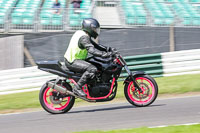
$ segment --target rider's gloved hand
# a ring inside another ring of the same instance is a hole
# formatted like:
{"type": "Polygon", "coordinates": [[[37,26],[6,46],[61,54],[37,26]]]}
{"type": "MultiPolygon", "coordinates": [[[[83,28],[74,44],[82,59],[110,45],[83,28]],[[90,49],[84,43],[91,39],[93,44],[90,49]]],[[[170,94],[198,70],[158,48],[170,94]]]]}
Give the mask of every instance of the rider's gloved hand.
{"type": "Polygon", "coordinates": [[[102,56],[103,58],[107,58],[111,56],[112,56],[112,52],[103,52],[102,56]]]}
{"type": "Polygon", "coordinates": [[[117,50],[114,48],[112,48],[112,52],[115,53],[117,53],[117,50]]]}
{"type": "Polygon", "coordinates": [[[118,51],[116,49],[111,47],[107,47],[107,51],[109,52],[118,51]]]}
{"type": "Polygon", "coordinates": [[[112,48],[111,47],[107,47],[107,52],[112,52],[112,48]]]}
{"type": "Polygon", "coordinates": [[[118,51],[114,48],[110,47],[108,47],[107,50],[109,52],[114,52],[114,53],[118,51]]]}

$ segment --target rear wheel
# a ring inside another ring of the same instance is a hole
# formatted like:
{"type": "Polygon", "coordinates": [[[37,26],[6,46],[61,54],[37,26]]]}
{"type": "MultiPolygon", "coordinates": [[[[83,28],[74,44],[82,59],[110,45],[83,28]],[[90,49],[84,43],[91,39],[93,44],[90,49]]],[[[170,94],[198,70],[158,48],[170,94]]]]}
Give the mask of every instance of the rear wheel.
{"type": "MultiPolygon", "coordinates": [[[[74,96],[70,96],[65,94],[63,94],[47,86],[47,84],[44,84],[40,91],[39,98],[41,106],[48,112],[54,114],[59,114],[68,112],[73,106],[75,101],[75,97],[74,96]]],[[[65,84],[66,89],[71,90],[71,86],[69,84],[65,84]]],[[[59,85],[59,84],[60,83],[56,84],[59,85]]]]}
{"type": "Polygon", "coordinates": [[[156,82],[153,78],[148,75],[140,75],[135,78],[138,84],[142,90],[144,92],[140,93],[140,91],[134,85],[133,81],[130,81],[125,84],[124,91],[125,96],[129,103],[136,106],[141,107],[147,106],[153,103],[157,97],[158,93],[158,87],[156,82]]]}

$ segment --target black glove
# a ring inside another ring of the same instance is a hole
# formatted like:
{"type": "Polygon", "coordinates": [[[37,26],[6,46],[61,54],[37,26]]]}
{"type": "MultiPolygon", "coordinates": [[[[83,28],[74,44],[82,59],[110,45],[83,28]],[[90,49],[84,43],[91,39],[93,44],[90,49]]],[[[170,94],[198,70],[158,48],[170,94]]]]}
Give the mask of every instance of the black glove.
{"type": "Polygon", "coordinates": [[[112,52],[103,52],[102,56],[103,58],[107,58],[111,56],[112,54],[112,52]]]}
{"type": "Polygon", "coordinates": [[[114,53],[117,53],[117,50],[114,48],[113,47],[111,51],[114,53]]]}
{"type": "Polygon", "coordinates": [[[112,48],[111,47],[107,47],[107,52],[112,52],[112,48]]]}
{"type": "Polygon", "coordinates": [[[115,48],[109,47],[107,49],[108,52],[116,52],[117,50],[115,48]]]}

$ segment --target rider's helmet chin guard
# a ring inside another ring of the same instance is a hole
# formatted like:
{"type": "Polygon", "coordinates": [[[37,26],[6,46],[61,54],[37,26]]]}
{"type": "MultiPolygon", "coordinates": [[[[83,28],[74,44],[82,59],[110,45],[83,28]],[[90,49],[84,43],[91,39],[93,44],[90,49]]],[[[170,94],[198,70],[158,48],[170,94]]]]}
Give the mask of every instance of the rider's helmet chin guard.
{"type": "Polygon", "coordinates": [[[82,22],[82,30],[86,32],[92,37],[96,39],[97,37],[100,33],[100,25],[98,21],[96,19],[92,18],[86,18],[88,19],[84,19],[82,22]]]}

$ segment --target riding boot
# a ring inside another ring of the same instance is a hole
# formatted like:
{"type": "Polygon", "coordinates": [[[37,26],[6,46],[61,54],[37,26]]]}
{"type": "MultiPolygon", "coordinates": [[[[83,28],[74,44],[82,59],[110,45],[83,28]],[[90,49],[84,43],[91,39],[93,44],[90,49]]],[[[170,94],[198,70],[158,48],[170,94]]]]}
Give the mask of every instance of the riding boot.
{"type": "Polygon", "coordinates": [[[78,84],[76,85],[74,85],[73,90],[74,93],[82,97],[86,97],[86,95],[78,84]]]}
{"type": "Polygon", "coordinates": [[[83,91],[81,87],[85,84],[86,84],[87,80],[87,78],[88,72],[86,71],[81,77],[77,83],[78,84],[73,87],[73,91],[77,94],[82,97],[85,97],[86,95],[83,91]]]}

